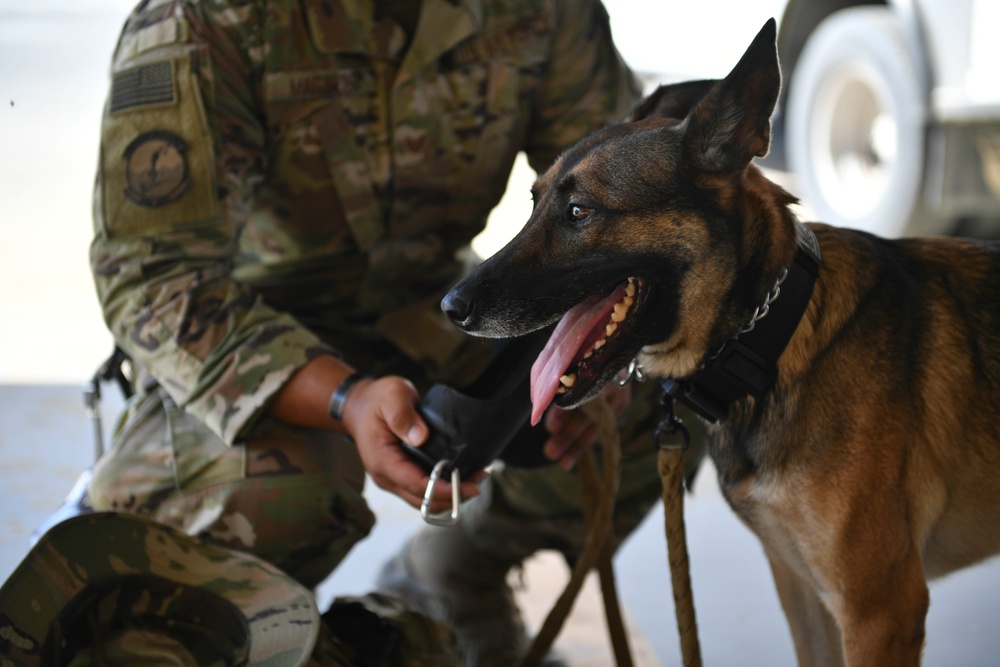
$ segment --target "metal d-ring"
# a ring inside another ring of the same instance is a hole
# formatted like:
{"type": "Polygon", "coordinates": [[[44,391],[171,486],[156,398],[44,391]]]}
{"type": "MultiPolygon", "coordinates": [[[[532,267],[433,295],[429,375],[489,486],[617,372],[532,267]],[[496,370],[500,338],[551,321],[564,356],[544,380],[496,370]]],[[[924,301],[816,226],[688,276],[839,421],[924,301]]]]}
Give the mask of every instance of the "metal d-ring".
{"type": "Polygon", "coordinates": [[[645,379],[640,365],[636,359],[632,359],[626,368],[619,372],[616,381],[619,387],[626,387],[633,379],[639,382],[643,382],[645,379]]]}
{"type": "Polygon", "coordinates": [[[442,478],[442,472],[451,462],[445,458],[436,463],[430,474],[428,485],[425,490],[420,510],[421,516],[426,523],[437,526],[452,526],[458,523],[460,511],[460,476],[457,467],[452,469],[451,474],[452,496],[452,507],[450,513],[431,514],[429,510],[436,484],[442,478]]]}

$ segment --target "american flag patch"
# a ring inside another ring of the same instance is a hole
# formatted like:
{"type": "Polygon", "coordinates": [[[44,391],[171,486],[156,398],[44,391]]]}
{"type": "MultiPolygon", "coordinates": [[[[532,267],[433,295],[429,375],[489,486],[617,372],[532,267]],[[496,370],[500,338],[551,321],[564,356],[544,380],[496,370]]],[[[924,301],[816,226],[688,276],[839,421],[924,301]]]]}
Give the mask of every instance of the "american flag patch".
{"type": "Polygon", "coordinates": [[[112,81],[110,108],[111,113],[132,108],[172,103],[175,98],[173,79],[173,69],[170,61],[163,61],[126,70],[115,74],[112,81]]]}

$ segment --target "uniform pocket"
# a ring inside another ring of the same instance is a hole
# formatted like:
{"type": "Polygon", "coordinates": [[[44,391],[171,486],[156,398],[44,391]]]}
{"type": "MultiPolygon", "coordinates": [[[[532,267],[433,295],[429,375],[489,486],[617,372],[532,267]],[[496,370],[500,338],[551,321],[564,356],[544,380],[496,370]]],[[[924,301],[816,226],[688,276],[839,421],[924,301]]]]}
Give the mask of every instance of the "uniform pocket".
{"type": "Polygon", "coordinates": [[[96,510],[124,511],[149,515],[153,513],[162,501],[177,491],[167,419],[159,392],[133,397],[127,405],[121,426],[117,431],[107,452],[95,465],[88,492],[88,499],[96,510]]]}
{"type": "Polygon", "coordinates": [[[512,61],[505,59],[496,59],[467,65],[459,69],[442,75],[451,91],[451,103],[445,113],[441,128],[446,141],[451,145],[451,153],[458,163],[456,173],[462,181],[477,189],[471,192],[463,189],[462,194],[468,198],[479,197],[483,192],[476,187],[485,181],[493,183],[499,180],[504,186],[509,168],[521,144],[515,128],[527,116],[519,106],[520,90],[519,71],[512,61]]]}

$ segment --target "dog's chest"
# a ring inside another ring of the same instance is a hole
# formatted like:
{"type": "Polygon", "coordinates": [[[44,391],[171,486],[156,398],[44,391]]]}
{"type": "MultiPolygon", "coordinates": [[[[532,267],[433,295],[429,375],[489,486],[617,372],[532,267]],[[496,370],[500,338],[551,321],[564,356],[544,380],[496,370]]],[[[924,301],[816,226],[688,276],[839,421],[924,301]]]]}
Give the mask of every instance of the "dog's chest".
{"type": "Polygon", "coordinates": [[[779,557],[794,569],[804,573],[810,569],[811,556],[803,550],[804,544],[813,544],[816,538],[823,540],[827,538],[823,526],[823,517],[817,514],[813,505],[804,498],[810,494],[806,486],[794,476],[763,473],[744,476],[739,482],[724,483],[720,478],[720,484],[723,494],[731,508],[761,541],[770,555],[779,557]]]}
{"type": "Polygon", "coordinates": [[[751,529],[763,539],[767,535],[787,535],[788,522],[799,523],[803,518],[802,503],[807,500],[809,485],[807,477],[790,464],[773,439],[745,433],[740,438],[731,430],[711,425],[708,429],[708,449],[719,478],[719,484],[724,496],[731,507],[751,529]]]}
{"type": "Polygon", "coordinates": [[[772,533],[784,520],[792,503],[791,495],[786,482],[772,475],[749,475],[734,483],[725,481],[720,477],[720,487],[726,500],[735,513],[757,533],[772,533]]]}

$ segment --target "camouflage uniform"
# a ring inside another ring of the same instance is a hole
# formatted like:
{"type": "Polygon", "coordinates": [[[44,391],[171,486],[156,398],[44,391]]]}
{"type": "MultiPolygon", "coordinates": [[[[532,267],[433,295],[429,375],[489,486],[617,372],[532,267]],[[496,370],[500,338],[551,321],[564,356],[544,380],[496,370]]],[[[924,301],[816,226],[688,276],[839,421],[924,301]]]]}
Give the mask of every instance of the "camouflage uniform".
{"type": "Polygon", "coordinates": [[[138,653],[146,659],[156,655],[158,665],[304,664],[321,630],[320,616],[310,593],[277,568],[249,554],[206,543],[135,515],[103,513],[79,516],[60,523],[45,534],[0,590],[0,664],[21,666],[48,665],[130,665],[155,663],[136,661],[138,653]],[[105,548],[93,549],[96,542],[105,548]]]}
{"type": "MultiPolygon", "coordinates": [[[[341,0],[145,0],[129,17],[114,56],[110,97],[105,110],[94,209],[93,274],[108,326],[132,359],[140,392],[129,405],[110,452],[95,468],[89,499],[96,508],[132,511],[265,558],[310,587],[319,583],[374,523],[362,496],[363,470],[350,440],[336,434],[293,427],[265,416],[264,407],[290,376],[316,354],[334,353],[369,374],[399,373],[423,388],[438,380],[461,386],[482,368],[488,348],[445,322],[437,302],[466,267],[467,246],[500,198],[516,153],[525,150],[533,167],[542,169],[579,137],[627,111],[640,90],[611,42],[606,12],[597,0],[424,0],[412,40],[381,3],[341,0]]],[[[480,511],[488,543],[526,517],[535,527],[520,556],[542,545],[577,550],[582,539],[573,476],[552,470],[500,474],[480,511]]],[[[655,463],[644,454],[633,458],[637,471],[621,516],[624,536],[657,498],[655,463]]],[[[471,518],[465,531],[480,534],[471,518]]]]}
{"type": "Polygon", "coordinates": [[[312,594],[280,569],[250,554],[197,539],[134,514],[105,512],[70,517],[47,531],[16,570],[0,588],[0,666],[43,667],[52,665],[122,667],[141,665],[219,667],[227,665],[267,666],[354,667],[362,663],[374,667],[438,667],[458,661],[456,644],[447,627],[425,618],[415,619],[399,600],[377,595],[339,599],[321,618],[312,594]],[[334,619],[354,634],[350,638],[329,630],[334,619]],[[376,637],[382,646],[369,646],[376,637]]]}

